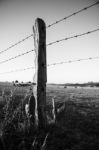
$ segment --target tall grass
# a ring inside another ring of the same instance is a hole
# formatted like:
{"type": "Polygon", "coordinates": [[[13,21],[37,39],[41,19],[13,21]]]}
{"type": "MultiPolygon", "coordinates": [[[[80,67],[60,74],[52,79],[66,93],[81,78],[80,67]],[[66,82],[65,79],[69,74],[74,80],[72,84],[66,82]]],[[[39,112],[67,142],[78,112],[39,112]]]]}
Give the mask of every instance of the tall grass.
{"type": "MultiPolygon", "coordinates": [[[[66,101],[64,110],[57,114],[56,119],[56,123],[53,125],[49,125],[44,129],[39,130],[41,131],[36,131],[35,126],[31,125],[25,113],[24,107],[28,100],[28,98],[24,100],[24,97],[19,96],[15,96],[13,97],[8,97],[7,99],[3,99],[3,101],[0,101],[0,126],[2,133],[0,136],[3,137],[4,142],[6,146],[6,150],[22,150],[22,147],[24,147],[28,150],[32,150],[30,149],[32,148],[36,150],[42,149],[49,150],[89,150],[87,149],[94,150],[98,150],[99,148],[99,110],[91,107],[92,106],[88,106],[88,111],[86,106],[86,110],[83,110],[80,103],[78,104],[72,101],[66,101]],[[87,113],[82,113],[82,111],[84,111],[87,113]]],[[[58,107],[58,104],[56,104],[56,107],[58,107]]]]}

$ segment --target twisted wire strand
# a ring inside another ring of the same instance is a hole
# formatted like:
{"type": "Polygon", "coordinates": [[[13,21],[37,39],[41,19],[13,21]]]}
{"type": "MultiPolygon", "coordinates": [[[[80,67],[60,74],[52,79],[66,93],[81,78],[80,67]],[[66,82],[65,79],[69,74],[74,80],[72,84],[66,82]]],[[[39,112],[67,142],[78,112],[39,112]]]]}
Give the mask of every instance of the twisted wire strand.
{"type": "Polygon", "coordinates": [[[0,54],[1,54],[16,46],[25,41],[34,35],[32,34],[28,36],[19,41],[14,44],[13,44],[7,48],[1,51],[0,50],[0,54]]]}
{"type": "Polygon", "coordinates": [[[35,50],[31,49],[33,50],[27,51],[25,52],[15,56],[5,60],[1,61],[0,64],[2,64],[10,61],[22,56],[32,52],[35,50]]]}
{"type": "MultiPolygon", "coordinates": [[[[99,56],[95,57],[91,57],[79,59],[73,60],[63,61],[56,63],[48,64],[47,67],[56,66],[56,65],[60,65],[68,63],[80,62],[83,61],[92,60],[99,59],[99,56]]],[[[4,72],[0,73],[0,75],[6,74],[10,73],[23,71],[33,69],[35,69],[35,67],[30,67],[26,68],[18,69],[6,72],[4,72]]]]}
{"type": "MultiPolygon", "coordinates": [[[[93,30],[80,34],[74,35],[70,37],[64,38],[50,43],[45,46],[49,46],[57,43],[71,39],[75,38],[89,34],[93,33],[94,32],[99,31],[99,28],[93,30]]],[[[32,52],[33,51],[35,50],[33,49],[29,51],[27,51],[25,52],[10,58],[2,61],[0,63],[1,64],[8,62],[22,56],[32,52]]]]}
{"type": "Polygon", "coordinates": [[[56,21],[51,24],[50,24],[46,27],[49,28],[65,20],[67,20],[67,19],[80,13],[87,10],[92,7],[98,4],[99,4],[99,1],[96,2],[90,5],[79,10],[63,18],[61,18],[61,19],[56,21]]]}
{"type": "Polygon", "coordinates": [[[24,71],[32,69],[35,69],[35,67],[29,67],[25,68],[13,70],[6,72],[0,73],[0,75],[8,74],[11,73],[24,71]]]}
{"type": "Polygon", "coordinates": [[[77,38],[82,36],[86,35],[99,31],[99,28],[92,30],[84,33],[75,35],[65,38],[58,40],[52,42],[47,44],[47,46],[49,46],[57,43],[71,39],[77,38]]]}
{"type": "MultiPolygon", "coordinates": [[[[61,18],[61,19],[56,21],[51,24],[49,24],[46,28],[52,27],[52,26],[57,24],[65,20],[66,20],[71,17],[77,15],[77,14],[86,10],[98,4],[99,4],[99,1],[96,2],[86,7],[84,7],[84,8],[77,11],[63,18],[61,18]]],[[[13,44],[7,48],[3,50],[0,51],[0,55],[1,54],[7,51],[21,43],[33,36],[33,34],[30,34],[30,35],[17,42],[14,44],[13,44]]]]}
{"type": "Polygon", "coordinates": [[[79,62],[84,61],[96,59],[99,59],[99,56],[95,57],[91,57],[82,59],[72,60],[67,61],[63,61],[56,63],[49,64],[47,65],[48,67],[53,66],[59,65],[67,63],[79,62]]]}

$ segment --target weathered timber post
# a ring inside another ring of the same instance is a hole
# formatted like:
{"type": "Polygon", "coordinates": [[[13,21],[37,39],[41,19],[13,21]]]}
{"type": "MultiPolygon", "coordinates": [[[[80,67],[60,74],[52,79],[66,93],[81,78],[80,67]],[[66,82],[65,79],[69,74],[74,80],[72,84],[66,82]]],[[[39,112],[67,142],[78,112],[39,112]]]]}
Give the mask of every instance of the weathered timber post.
{"type": "Polygon", "coordinates": [[[34,38],[35,54],[35,72],[34,81],[32,81],[36,83],[36,85],[34,85],[33,91],[35,99],[35,103],[36,103],[35,109],[36,121],[39,127],[42,128],[46,126],[46,113],[45,109],[46,105],[46,85],[47,79],[46,62],[46,26],[43,20],[39,18],[37,18],[35,22],[35,24],[33,28],[34,38]]]}

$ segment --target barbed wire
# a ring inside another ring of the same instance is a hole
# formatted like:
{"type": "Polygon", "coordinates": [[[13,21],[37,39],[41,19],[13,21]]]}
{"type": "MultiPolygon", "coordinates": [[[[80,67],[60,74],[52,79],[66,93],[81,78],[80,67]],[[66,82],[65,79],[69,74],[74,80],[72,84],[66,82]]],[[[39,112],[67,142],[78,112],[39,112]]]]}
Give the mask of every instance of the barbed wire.
{"type": "Polygon", "coordinates": [[[13,70],[6,72],[0,73],[0,75],[8,74],[11,73],[24,71],[32,69],[35,69],[35,67],[29,67],[25,68],[13,70]]]}
{"type": "Polygon", "coordinates": [[[49,64],[47,65],[48,67],[53,66],[59,65],[67,63],[79,62],[84,61],[96,59],[99,59],[99,56],[95,57],[91,57],[82,59],[71,60],[67,61],[63,61],[56,63],[49,64]]]}
{"type": "Polygon", "coordinates": [[[1,61],[0,64],[2,64],[10,61],[22,56],[32,52],[35,50],[33,49],[29,51],[27,51],[25,52],[15,56],[5,60],[1,61]]]}
{"type": "MultiPolygon", "coordinates": [[[[48,28],[63,21],[71,17],[76,15],[77,14],[90,8],[93,6],[97,5],[98,3],[99,5],[99,1],[96,2],[88,6],[83,8],[83,9],[80,10],[71,14],[70,15],[63,18],[54,22],[46,27],[47,28],[48,28]]],[[[0,51],[0,55],[1,54],[7,51],[21,43],[33,36],[33,34],[30,34],[30,35],[17,42],[14,44],[13,44],[7,48],[3,50],[0,51]]]]}
{"type": "Polygon", "coordinates": [[[16,46],[21,43],[33,36],[33,34],[30,35],[26,37],[14,44],[13,44],[7,48],[1,51],[0,50],[0,54],[1,54],[16,46]]]}
{"type": "MultiPolygon", "coordinates": [[[[85,61],[90,60],[99,59],[99,56],[95,57],[91,57],[79,59],[73,60],[63,61],[55,63],[49,64],[46,66],[49,67],[59,65],[66,64],[67,63],[71,63],[85,61]]],[[[11,73],[16,72],[24,71],[32,69],[35,69],[35,67],[28,67],[26,68],[18,69],[6,72],[4,72],[0,73],[0,75],[11,73]]]]}
{"type": "MultiPolygon", "coordinates": [[[[99,28],[94,30],[93,30],[80,34],[69,37],[58,40],[50,43],[45,46],[49,46],[57,43],[71,39],[75,38],[88,34],[90,34],[99,30],[99,28]]],[[[29,51],[24,52],[26,53],[22,53],[13,57],[10,58],[2,61],[0,63],[1,64],[5,63],[17,58],[27,54],[35,50],[31,50],[29,51]]]]}
{"type": "Polygon", "coordinates": [[[78,14],[81,12],[82,12],[89,9],[90,8],[98,4],[99,4],[99,1],[96,2],[90,5],[79,10],[63,18],[61,18],[61,19],[56,21],[51,24],[48,25],[47,28],[52,27],[52,26],[57,24],[63,21],[68,19],[69,18],[78,14]]]}
{"type": "Polygon", "coordinates": [[[55,41],[52,42],[47,44],[47,46],[49,46],[57,43],[71,39],[75,38],[89,34],[90,34],[94,32],[99,31],[99,28],[92,30],[87,32],[75,35],[65,38],[55,41]]]}

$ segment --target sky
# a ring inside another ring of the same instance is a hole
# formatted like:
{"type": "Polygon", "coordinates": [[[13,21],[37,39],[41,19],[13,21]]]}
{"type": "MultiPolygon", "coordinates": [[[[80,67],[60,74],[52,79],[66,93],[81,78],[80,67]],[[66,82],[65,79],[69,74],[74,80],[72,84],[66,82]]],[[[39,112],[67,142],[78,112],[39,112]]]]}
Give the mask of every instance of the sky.
{"type": "MultiPolygon", "coordinates": [[[[33,27],[35,23],[36,18],[41,18],[45,21],[46,27],[50,24],[79,10],[96,2],[95,0],[36,0],[0,0],[0,51],[5,49],[24,38],[33,33],[33,27]]],[[[87,35],[61,42],[60,42],[47,47],[46,49],[47,53],[47,64],[59,63],[65,61],[88,58],[91,57],[99,57],[99,31],[87,35]]],[[[47,67],[47,83],[78,83],[91,82],[91,81],[95,82],[99,82],[99,68],[98,70],[99,63],[99,59],[92,59],[94,60],[89,60],[78,62],[68,63],[47,67]]],[[[86,32],[99,28],[99,4],[92,7],[87,10],[80,13],[51,27],[46,29],[46,44],[58,40],[78,34],[86,32]]],[[[18,58],[2,64],[0,64],[0,81],[13,81],[17,80],[20,82],[33,81],[33,77],[35,72],[35,69],[26,70],[18,72],[9,73],[1,74],[7,72],[14,70],[27,68],[30,67],[35,66],[34,62],[35,58],[34,52],[28,54],[18,58]]],[[[0,62],[20,54],[27,51],[34,49],[34,41],[33,36],[27,40],[21,43],[5,52],[0,55],[0,62]]]]}

